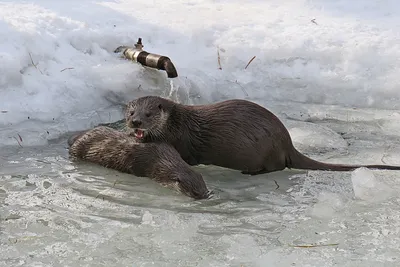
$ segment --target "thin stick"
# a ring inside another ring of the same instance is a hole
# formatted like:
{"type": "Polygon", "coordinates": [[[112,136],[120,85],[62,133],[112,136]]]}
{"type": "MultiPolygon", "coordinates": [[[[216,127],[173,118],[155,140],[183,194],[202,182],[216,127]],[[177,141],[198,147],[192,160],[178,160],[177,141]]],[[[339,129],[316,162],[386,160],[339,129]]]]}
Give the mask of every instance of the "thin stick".
{"type": "MultiPolygon", "coordinates": [[[[102,191],[97,194],[95,198],[96,199],[101,196],[102,192],[106,191],[105,190],[109,190],[107,189],[104,190],[102,191]]],[[[118,179],[117,181],[116,179],[115,182],[114,182],[112,187],[110,188],[114,188],[117,183],[119,183],[118,179]]],[[[102,197],[104,201],[104,196],[102,196],[102,197]]]]}
{"type": "Polygon", "coordinates": [[[218,46],[217,51],[218,61],[219,69],[222,70],[222,68],[220,58],[219,48],[218,46]]]}
{"type": "Polygon", "coordinates": [[[31,61],[32,65],[42,74],[43,74],[39,68],[38,69],[37,64],[34,63],[30,52],[27,53],[29,54],[31,61]]]}
{"type": "Polygon", "coordinates": [[[276,186],[276,190],[280,188],[279,184],[275,181],[277,180],[274,180],[275,183],[277,187],[276,186]]]}
{"type": "Polygon", "coordinates": [[[247,97],[248,95],[248,94],[244,87],[236,80],[235,82],[228,80],[226,80],[226,81],[238,84],[241,88],[242,90],[246,95],[247,97]]]}
{"type": "Polygon", "coordinates": [[[24,147],[20,144],[20,141],[14,136],[13,138],[16,140],[20,147],[24,147]]]}
{"type": "Polygon", "coordinates": [[[317,245],[319,244],[313,245],[289,245],[290,247],[305,248],[323,247],[326,246],[337,246],[340,244],[336,243],[332,243],[334,244],[321,244],[317,245]]]}
{"type": "Polygon", "coordinates": [[[71,67],[67,67],[69,68],[65,68],[60,71],[61,72],[65,71],[66,70],[70,70],[75,68],[71,67]]]}
{"type": "Polygon", "coordinates": [[[256,57],[257,56],[253,56],[248,63],[245,68],[246,70],[247,68],[250,64],[256,57]]]}
{"type": "Polygon", "coordinates": [[[116,179],[115,182],[113,184],[112,188],[114,188],[117,183],[119,183],[118,179],[117,181],[116,179]]]}

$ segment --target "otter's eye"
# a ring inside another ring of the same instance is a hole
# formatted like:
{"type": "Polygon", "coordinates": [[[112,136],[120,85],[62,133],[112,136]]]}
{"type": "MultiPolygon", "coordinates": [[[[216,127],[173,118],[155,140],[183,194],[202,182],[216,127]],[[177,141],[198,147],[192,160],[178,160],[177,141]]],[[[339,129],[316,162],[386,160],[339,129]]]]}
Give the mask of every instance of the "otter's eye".
{"type": "Polygon", "coordinates": [[[131,111],[130,114],[132,117],[134,115],[134,111],[131,111]]]}
{"type": "Polygon", "coordinates": [[[152,113],[149,112],[145,113],[146,118],[147,117],[150,117],[152,115],[150,114],[152,113]]]}
{"type": "Polygon", "coordinates": [[[161,111],[162,108],[162,105],[160,104],[159,103],[158,107],[161,111]]]}

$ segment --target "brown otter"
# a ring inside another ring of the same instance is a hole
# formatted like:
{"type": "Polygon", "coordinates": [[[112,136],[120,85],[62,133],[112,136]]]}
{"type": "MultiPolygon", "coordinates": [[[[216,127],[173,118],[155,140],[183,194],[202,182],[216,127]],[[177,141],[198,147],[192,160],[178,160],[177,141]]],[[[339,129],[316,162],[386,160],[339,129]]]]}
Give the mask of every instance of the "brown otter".
{"type": "Polygon", "coordinates": [[[125,112],[125,119],[130,133],[139,142],[165,142],[173,145],[185,161],[190,165],[205,164],[211,164],[240,171],[244,174],[254,175],[282,170],[288,168],[316,170],[347,171],[362,167],[382,169],[400,170],[400,166],[378,165],[349,165],[322,163],[314,160],[300,153],[293,145],[288,131],[280,120],[272,113],[263,107],[250,101],[235,99],[207,105],[183,105],[164,98],[153,96],[145,96],[129,102],[125,112]]]}
{"type": "Polygon", "coordinates": [[[73,160],[84,160],[123,172],[132,174],[141,177],[148,177],[167,187],[175,189],[190,197],[197,199],[202,199],[209,198],[212,194],[208,189],[203,179],[202,175],[194,171],[187,163],[183,161],[179,154],[173,147],[168,144],[162,143],[158,144],[154,143],[137,143],[124,132],[120,132],[108,127],[100,126],[93,129],[72,135],[68,140],[70,158],[73,160]]]}

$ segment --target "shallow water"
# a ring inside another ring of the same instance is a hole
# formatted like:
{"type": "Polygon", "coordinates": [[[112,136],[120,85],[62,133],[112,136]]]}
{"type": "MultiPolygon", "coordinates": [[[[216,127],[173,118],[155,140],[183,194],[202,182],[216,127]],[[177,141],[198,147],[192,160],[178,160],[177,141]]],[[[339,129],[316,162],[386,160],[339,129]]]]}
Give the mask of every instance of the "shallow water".
{"type": "MultiPolygon", "coordinates": [[[[78,164],[69,162],[65,138],[53,141],[49,146],[33,147],[6,147],[1,150],[0,191],[0,266],[265,266],[399,266],[400,260],[400,189],[399,174],[394,171],[372,171],[360,169],[353,172],[285,171],[251,177],[242,175],[238,172],[210,166],[195,167],[204,175],[207,185],[217,193],[211,200],[195,201],[162,187],[148,179],[131,176],[90,164],[78,164]],[[292,247],[311,244],[326,246],[308,247],[292,247]]],[[[386,111],[376,112],[377,119],[365,120],[366,109],[351,112],[352,123],[338,120],[343,112],[337,108],[327,120],[318,115],[306,119],[287,114],[292,120],[285,120],[299,149],[317,159],[334,162],[359,163],[381,163],[378,158],[393,164],[398,163],[400,143],[398,133],[387,130],[396,128],[395,120],[388,119],[386,111]],[[301,139],[303,129],[311,129],[315,138],[301,139]],[[315,121],[314,125],[298,120],[315,121]],[[333,145],[328,140],[336,140],[333,145]],[[328,131],[327,126],[335,131],[328,131]]],[[[307,114],[313,114],[311,105],[307,114]]]]}

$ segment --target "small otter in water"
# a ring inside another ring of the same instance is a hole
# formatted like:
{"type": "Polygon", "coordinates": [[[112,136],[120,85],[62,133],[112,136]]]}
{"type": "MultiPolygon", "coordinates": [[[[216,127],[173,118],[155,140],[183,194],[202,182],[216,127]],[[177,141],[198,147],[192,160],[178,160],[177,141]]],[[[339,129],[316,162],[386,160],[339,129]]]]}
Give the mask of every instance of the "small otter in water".
{"type": "Polygon", "coordinates": [[[173,147],[168,144],[162,143],[137,143],[130,137],[126,133],[118,131],[108,127],[101,126],[90,130],[81,132],[71,136],[68,140],[70,158],[73,160],[83,160],[98,164],[104,167],[135,175],[141,177],[148,177],[167,187],[175,189],[190,197],[197,199],[202,199],[209,198],[211,194],[206,185],[201,174],[196,172],[182,159],[177,151],[173,147]]]}
{"type": "Polygon", "coordinates": [[[250,101],[235,99],[207,105],[183,105],[164,98],[153,96],[145,96],[129,102],[125,112],[125,118],[130,135],[134,136],[137,141],[145,143],[159,141],[168,143],[174,146],[184,160],[190,165],[205,164],[211,164],[240,171],[244,174],[254,175],[282,170],[288,168],[316,170],[347,171],[362,167],[382,169],[400,170],[400,166],[380,165],[349,165],[322,163],[314,160],[300,153],[293,145],[288,131],[281,121],[272,113],[263,107],[250,101]]]}

